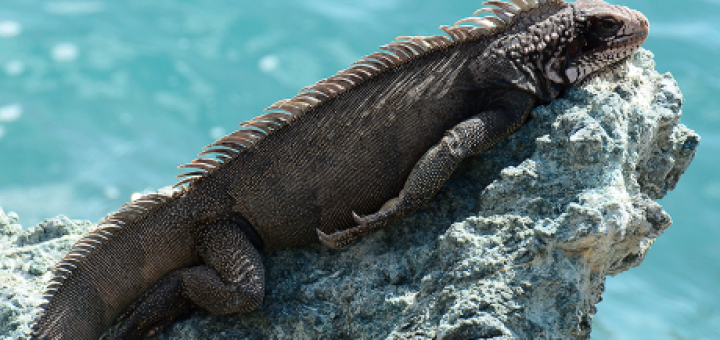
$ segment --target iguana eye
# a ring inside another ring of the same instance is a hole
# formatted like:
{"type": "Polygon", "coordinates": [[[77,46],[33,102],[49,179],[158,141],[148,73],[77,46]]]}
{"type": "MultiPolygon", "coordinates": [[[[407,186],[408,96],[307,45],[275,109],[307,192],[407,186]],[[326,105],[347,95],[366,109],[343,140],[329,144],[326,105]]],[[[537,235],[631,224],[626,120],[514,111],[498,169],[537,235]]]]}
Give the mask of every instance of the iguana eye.
{"type": "Polygon", "coordinates": [[[615,19],[611,17],[606,17],[602,18],[599,18],[591,22],[591,30],[593,34],[602,39],[605,38],[613,37],[622,26],[622,22],[615,19]]]}

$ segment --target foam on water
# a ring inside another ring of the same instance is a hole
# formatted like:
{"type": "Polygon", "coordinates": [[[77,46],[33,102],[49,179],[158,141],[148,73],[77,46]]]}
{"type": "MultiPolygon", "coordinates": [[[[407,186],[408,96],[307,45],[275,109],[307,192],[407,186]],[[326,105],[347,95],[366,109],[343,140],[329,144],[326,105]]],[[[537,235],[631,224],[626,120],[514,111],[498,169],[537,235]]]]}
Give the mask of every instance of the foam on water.
{"type": "Polygon", "coordinates": [[[15,21],[0,21],[0,37],[6,38],[10,38],[19,36],[22,32],[22,27],[19,22],[15,21]]]}

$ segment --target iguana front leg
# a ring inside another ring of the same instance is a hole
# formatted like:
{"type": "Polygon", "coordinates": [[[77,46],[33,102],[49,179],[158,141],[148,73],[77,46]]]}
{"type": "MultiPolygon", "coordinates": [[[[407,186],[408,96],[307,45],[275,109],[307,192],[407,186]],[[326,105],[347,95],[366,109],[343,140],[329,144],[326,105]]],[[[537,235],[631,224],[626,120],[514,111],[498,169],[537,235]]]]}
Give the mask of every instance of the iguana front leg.
{"type": "Polygon", "coordinates": [[[167,325],[193,308],[200,307],[214,314],[224,314],[248,312],[256,308],[262,300],[264,292],[264,269],[260,254],[245,234],[235,223],[224,221],[199,227],[199,232],[196,236],[197,249],[205,264],[196,267],[176,269],[165,276],[128,308],[119,319],[126,320],[119,328],[115,335],[115,339],[135,339],[156,334],[167,325]]]}
{"type": "Polygon", "coordinates": [[[480,153],[515,131],[524,123],[536,101],[535,95],[522,91],[505,91],[493,101],[490,108],[458,124],[448,131],[439,143],[430,148],[415,165],[398,196],[385,203],[378,212],[361,217],[353,212],[353,218],[358,225],[352,228],[335,232],[329,235],[317,230],[320,241],[328,247],[339,248],[384,227],[393,221],[419,208],[429,201],[441,188],[464,158],[480,153]]]}

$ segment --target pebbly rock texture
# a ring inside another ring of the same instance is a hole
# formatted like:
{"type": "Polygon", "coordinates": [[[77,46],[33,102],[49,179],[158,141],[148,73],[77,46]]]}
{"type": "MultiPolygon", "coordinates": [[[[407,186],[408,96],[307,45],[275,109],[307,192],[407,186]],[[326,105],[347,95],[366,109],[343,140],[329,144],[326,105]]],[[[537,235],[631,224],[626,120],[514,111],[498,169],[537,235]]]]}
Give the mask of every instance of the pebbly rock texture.
{"type": "Polygon", "coordinates": [[[37,306],[41,303],[47,283],[52,277],[51,271],[55,264],[65,255],[72,245],[76,241],[83,235],[96,227],[92,223],[85,221],[72,221],[66,217],[60,216],[45,221],[36,226],[24,230],[18,222],[17,214],[10,212],[6,214],[0,206],[0,339],[27,339],[32,323],[38,310],[37,306]]]}
{"type": "MultiPolygon", "coordinates": [[[[439,195],[429,205],[394,226],[338,251],[319,246],[280,251],[265,257],[267,290],[265,301],[258,310],[246,315],[214,316],[199,312],[189,319],[171,326],[157,339],[457,339],[480,338],[507,339],[588,339],[596,304],[600,301],[606,275],[614,275],[640,264],[655,239],[671,225],[671,219],[656,201],[673,189],[695,154],[700,137],[679,123],[683,98],[672,76],[655,73],[651,52],[640,50],[630,64],[572,91],[545,107],[535,109],[532,120],[518,132],[489,151],[464,163],[439,195]]],[[[61,217],[46,222],[24,233],[16,223],[17,217],[0,213],[0,277],[0,334],[23,339],[49,276],[44,273],[90,225],[61,217]]]]}

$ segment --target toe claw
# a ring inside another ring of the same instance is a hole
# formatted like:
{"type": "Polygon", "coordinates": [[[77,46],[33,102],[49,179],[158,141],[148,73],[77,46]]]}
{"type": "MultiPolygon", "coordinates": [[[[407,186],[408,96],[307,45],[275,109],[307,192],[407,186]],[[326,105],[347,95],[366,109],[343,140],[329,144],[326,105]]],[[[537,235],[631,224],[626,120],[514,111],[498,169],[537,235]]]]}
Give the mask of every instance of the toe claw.
{"type": "Polygon", "coordinates": [[[322,231],[318,228],[316,228],[316,230],[318,237],[321,241],[326,240],[329,238],[329,235],[328,235],[322,231]]]}
{"type": "Polygon", "coordinates": [[[352,215],[353,219],[356,224],[361,226],[365,226],[367,223],[362,217],[355,212],[353,210],[352,215]]]}
{"type": "Polygon", "coordinates": [[[337,233],[338,232],[329,235],[325,233],[318,228],[316,228],[316,231],[318,235],[318,237],[321,243],[328,247],[333,249],[337,249],[339,248],[334,237],[337,233]]]}

